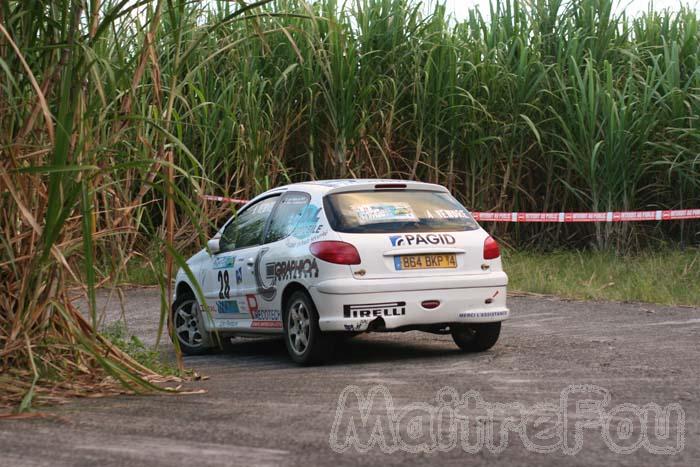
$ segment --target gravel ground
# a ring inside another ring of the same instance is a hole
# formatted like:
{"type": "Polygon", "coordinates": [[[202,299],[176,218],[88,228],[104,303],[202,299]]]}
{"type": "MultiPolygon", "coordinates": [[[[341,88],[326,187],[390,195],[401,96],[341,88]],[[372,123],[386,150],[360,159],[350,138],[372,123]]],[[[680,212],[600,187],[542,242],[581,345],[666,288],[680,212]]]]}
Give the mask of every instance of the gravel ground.
{"type": "MultiPolygon", "coordinates": [[[[460,353],[449,337],[418,333],[363,335],[338,345],[333,362],[323,367],[299,368],[290,363],[281,340],[236,339],[230,351],[202,357],[187,357],[185,363],[210,379],[191,383],[186,386],[206,390],[205,395],[165,395],[78,400],[54,409],[61,419],[0,422],[0,465],[4,466],[239,465],[463,465],[700,465],[700,374],[700,309],[603,302],[573,302],[553,299],[517,297],[510,300],[513,318],[505,323],[499,343],[489,352],[472,355],[460,353]],[[653,407],[670,405],[668,438],[657,437],[653,407]],[[358,396],[367,397],[371,388],[378,392],[370,405],[360,407],[358,396]],[[668,455],[655,453],[663,447],[678,453],[668,455]],[[341,395],[349,396],[340,407],[341,395]]],[[[130,330],[148,343],[154,342],[160,301],[154,289],[127,289],[124,311],[130,330]]],[[[99,297],[108,322],[119,318],[122,312],[116,295],[99,297]]]]}

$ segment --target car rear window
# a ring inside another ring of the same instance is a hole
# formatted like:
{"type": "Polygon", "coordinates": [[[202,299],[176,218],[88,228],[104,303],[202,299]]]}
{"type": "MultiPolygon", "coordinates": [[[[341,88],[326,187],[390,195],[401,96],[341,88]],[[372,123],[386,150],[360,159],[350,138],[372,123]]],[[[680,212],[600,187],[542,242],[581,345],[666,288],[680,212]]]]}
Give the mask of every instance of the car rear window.
{"type": "Polygon", "coordinates": [[[432,232],[475,230],[479,227],[467,210],[449,194],[442,192],[411,190],[398,191],[358,191],[330,194],[324,198],[324,207],[331,226],[335,231],[350,233],[432,232]]]}

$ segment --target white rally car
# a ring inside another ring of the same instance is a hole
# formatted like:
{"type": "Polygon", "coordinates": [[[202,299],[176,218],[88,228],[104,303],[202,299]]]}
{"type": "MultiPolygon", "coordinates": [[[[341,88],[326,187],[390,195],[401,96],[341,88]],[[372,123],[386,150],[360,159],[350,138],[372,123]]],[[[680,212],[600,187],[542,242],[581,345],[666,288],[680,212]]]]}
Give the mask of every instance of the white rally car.
{"type": "Polygon", "coordinates": [[[483,351],[493,346],[499,337],[501,322],[510,316],[506,303],[507,275],[502,271],[499,246],[473,219],[469,212],[441,186],[419,182],[371,179],[322,181],[294,184],[267,191],[246,204],[230,219],[205,248],[187,261],[192,274],[178,271],[172,320],[173,332],[185,354],[200,354],[234,335],[283,334],[291,358],[301,364],[318,362],[327,354],[335,339],[368,331],[381,332],[417,330],[435,333],[450,333],[458,346],[465,351],[483,351]]]}

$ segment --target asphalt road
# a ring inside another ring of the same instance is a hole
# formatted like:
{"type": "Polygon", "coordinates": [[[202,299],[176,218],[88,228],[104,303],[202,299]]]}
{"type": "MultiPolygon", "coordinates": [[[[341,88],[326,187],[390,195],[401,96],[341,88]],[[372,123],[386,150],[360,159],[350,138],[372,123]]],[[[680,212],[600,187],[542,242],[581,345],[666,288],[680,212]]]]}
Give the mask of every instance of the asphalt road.
{"type": "MultiPolygon", "coordinates": [[[[0,466],[106,466],[137,465],[161,466],[280,465],[508,465],[700,465],[700,309],[661,307],[639,304],[576,302],[537,298],[512,298],[510,304],[514,317],[505,324],[499,343],[488,353],[470,355],[459,352],[450,337],[416,333],[363,335],[339,345],[333,363],[322,367],[300,368],[290,363],[281,340],[234,340],[233,350],[213,355],[186,358],[187,365],[210,377],[205,381],[189,383],[187,387],[207,389],[205,395],[137,396],[78,401],[53,409],[62,419],[0,422],[0,466]],[[657,436],[654,409],[668,421],[667,439],[657,436]],[[360,407],[357,395],[367,396],[373,387],[377,393],[370,406],[360,407]],[[663,449],[676,454],[659,454],[663,449]]],[[[127,290],[124,313],[131,331],[152,343],[158,317],[158,294],[152,289],[127,290]]],[[[101,298],[108,322],[122,313],[117,300],[107,303],[104,294],[101,298]]]]}

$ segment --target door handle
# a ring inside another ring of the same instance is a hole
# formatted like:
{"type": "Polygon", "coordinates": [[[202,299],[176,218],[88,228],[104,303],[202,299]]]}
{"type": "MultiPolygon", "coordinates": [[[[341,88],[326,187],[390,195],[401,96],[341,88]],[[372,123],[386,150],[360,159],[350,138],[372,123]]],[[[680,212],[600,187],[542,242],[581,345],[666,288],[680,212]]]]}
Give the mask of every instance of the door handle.
{"type": "Polygon", "coordinates": [[[246,260],[246,264],[251,267],[253,267],[255,262],[254,258],[251,257],[246,260]]]}

